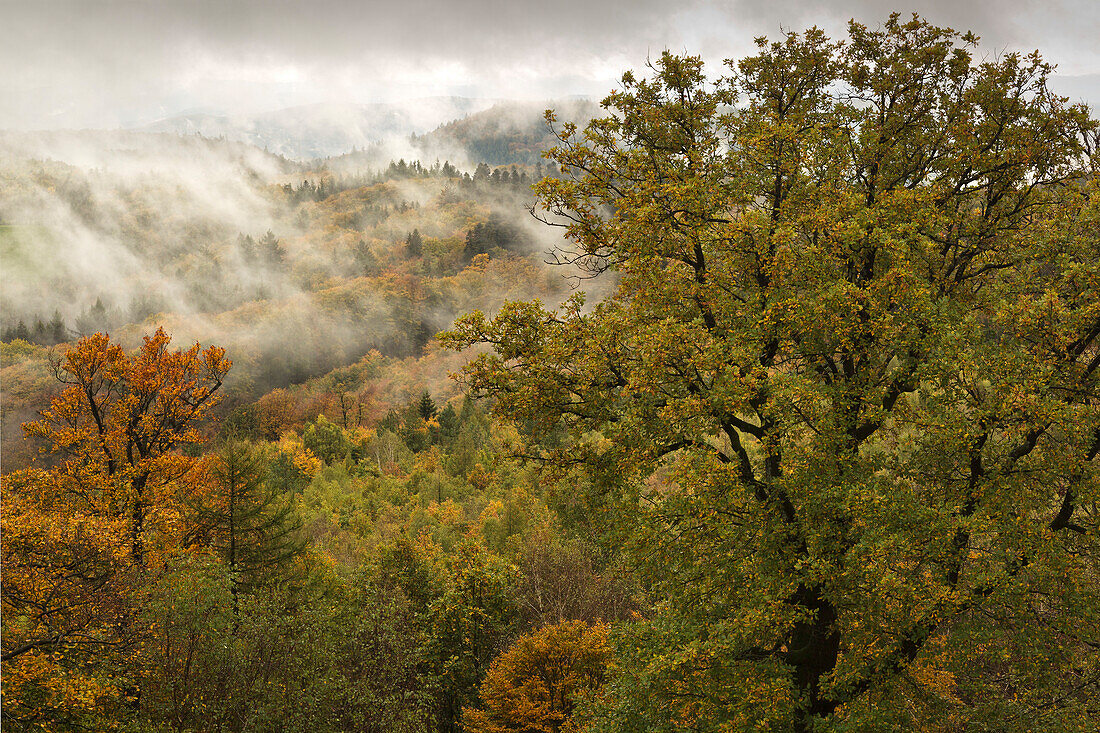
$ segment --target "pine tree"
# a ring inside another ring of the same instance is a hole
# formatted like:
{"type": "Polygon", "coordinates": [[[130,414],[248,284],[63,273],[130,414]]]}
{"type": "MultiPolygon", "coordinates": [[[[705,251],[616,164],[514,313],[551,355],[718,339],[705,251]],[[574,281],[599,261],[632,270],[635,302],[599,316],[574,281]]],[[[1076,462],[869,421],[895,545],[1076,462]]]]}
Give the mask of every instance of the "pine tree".
{"type": "Polygon", "coordinates": [[[286,254],[285,250],[281,245],[280,240],[276,238],[272,231],[268,230],[265,234],[259,241],[257,245],[260,254],[268,265],[277,266],[283,264],[286,258],[286,254]]]}
{"type": "Polygon", "coordinates": [[[440,435],[444,445],[450,445],[459,432],[459,422],[458,415],[453,406],[449,402],[439,414],[438,419],[440,427],[440,435]]]}
{"type": "Polygon", "coordinates": [[[437,414],[438,410],[429,392],[425,390],[417,401],[417,410],[421,418],[426,421],[429,420],[437,414]]]}
{"type": "Polygon", "coordinates": [[[354,250],[354,255],[357,272],[356,276],[373,276],[378,274],[380,270],[377,259],[370,247],[361,238],[357,243],[354,250]]]}
{"type": "Polygon", "coordinates": [[[56,344],[63,343],[66,339],[66,328],[59,310],[55,310],[52,318],[48,325],[48,336],[51,344],[56,344]]]}

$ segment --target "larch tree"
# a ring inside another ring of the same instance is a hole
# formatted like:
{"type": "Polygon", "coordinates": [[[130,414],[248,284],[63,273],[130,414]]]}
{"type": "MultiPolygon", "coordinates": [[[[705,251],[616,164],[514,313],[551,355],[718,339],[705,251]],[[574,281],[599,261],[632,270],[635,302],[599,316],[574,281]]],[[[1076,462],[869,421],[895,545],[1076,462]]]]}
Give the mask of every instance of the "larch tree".
{"type": "Polygon", "coordinates": [[[497,413],[533,428],[532,452],[551,464],[584,466],[593,477],[592,507],[602,509],[645,582],[652,604],[616,641],[617,661],[595,730],[975,730],[994,720],[1000,730],[1085,729],[1100,713],[1100,558],[1096,456],[1100,449],[1100,137],[1087,109],[1049,91],[1050,67],[1035,53],[974,60],[977,37],[894,15],[878,30],[851,22],[847,39],[835,42],[816,29],[759,42],[756,55],[729,64],[728,76],[708,82],[699,59],[663,54],[647,79],[628,74],[603,104],[609,114],[580,130],[566,123],[551,156],[564,174],[538,184],[543,218],[565,228],[561,259],[616,278],[615,294],[589,308],[578,295],[556,310],[534,303],[509,303],[492,320],[477,312],[460,319],[445,341],[453,347],[492,346],[465,368],[463,378],[474,391],[494,396],[497,413]],[[563,446],[538,446],[538,437],[565,426],[573,437],[563,446]]]}

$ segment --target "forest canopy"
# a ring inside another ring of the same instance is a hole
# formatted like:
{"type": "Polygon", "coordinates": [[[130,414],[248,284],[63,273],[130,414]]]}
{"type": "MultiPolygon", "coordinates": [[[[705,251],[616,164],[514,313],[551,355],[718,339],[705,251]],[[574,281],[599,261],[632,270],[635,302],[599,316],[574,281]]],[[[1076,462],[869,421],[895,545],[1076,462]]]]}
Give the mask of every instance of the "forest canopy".
{"type": "Polygon", "coordinates": [[[876,29],[853,22],[842,40],[816,29],[782,34],[713,76],[699,58],[666,53],[607,97],[596,120],[577,104],[546,120],[557,142],[545,165],[524,162],[540,139],[491,115],[444,130],[484,155],[468,174],[448,162],[399,161],[369,172],[360,153],[300,165],[226,140],[134,138],[175,149],[173,165],[141,177],[14,157],[0,175],[0,246],[19,255],[8,281],[31,277],[0,325],[3,448],[0,612],[4,731],[355,731],[396,733],[704,731],[1093,731],[1100,716],[1100,484],[1100,126],[1088,110],[1050,92],[1051,67],[1037,54],[981,56],[977,37],[896,15],[876,29]],[[138,266],[105,280],[81,265],[78,243],[138,266]],[[543,247],[555,236],[560,268],[545,266],[543,247]],[[191,158],[208,161],[202,176],[185,176],[191,158]],[[566,277],[589,291],[567,298],[566,277]]]}

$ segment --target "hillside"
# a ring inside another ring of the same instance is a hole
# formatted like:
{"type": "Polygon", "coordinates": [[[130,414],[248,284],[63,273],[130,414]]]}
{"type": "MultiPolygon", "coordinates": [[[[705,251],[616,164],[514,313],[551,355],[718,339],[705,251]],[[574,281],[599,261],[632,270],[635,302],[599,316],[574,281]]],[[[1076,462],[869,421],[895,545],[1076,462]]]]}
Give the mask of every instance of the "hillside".
{"type": "MultiPolygon", "coordinates": [[[[243,143],[164,133],[74,132],[9,134],[0,137],[0,245],[4,260],[1,330],[5,339],[51,345],[70,343],[78,336],[104,329],[131,346],[160,324],[179,340],[225,345],[235,363],[229,381],[230,403],[238,404],[324,374],[376,352],[383,361],[417,359],[430,348],[433,335],[466,311],[498,309],[506,298],[561,299],[567,280],[541,262],[555,234],[532,221],[526,210],[534,170],[508,170],[474,181],[466,170],[404,165],[337,177],[332,159],[308,167],[243,143]]],[[[3,373],[5,465],[15,467],[28,457],[18,430],[51,387],[42,368],[47,350],[15,350],[3,373]]],[[[453,394],[442,366],[386,396],[385,404],[398,404],[427,385],[453,394]]]]}
{"type": "Polygon", "coordinates": [[[597,115],[601,108],[593,102],[581,99],[569,99],[537,103],[525,102],[512,102],[497,104],[490,108],[444,124],[429,133],[414,137],[412,142],[423,160],[446,159],[456,151],[462,151],[469,160],[495,165],[515,164],[533,166],[541,162],[541,153],[556,144],[556,139],[545,123],[545,111],[552,108],[560,121],[575,121],[580,127],[597,115]]]}

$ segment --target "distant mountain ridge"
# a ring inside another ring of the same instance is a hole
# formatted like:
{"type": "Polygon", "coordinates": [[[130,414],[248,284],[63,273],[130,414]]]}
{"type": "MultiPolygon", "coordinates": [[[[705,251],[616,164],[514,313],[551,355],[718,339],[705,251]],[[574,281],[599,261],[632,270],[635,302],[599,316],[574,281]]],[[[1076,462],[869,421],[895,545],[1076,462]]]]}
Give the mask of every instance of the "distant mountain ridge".
{"type": "Polygon", "coordinates": [[[330,104],[296,107],[249,116],[231,116],[198,111],[129,129],[102,130],[0,131],[0,160],[51,159],[85,168],[134,169],[149,161],[186,167],[215,153],[240,160],[244,168],[265,171],[264,177],[302,168],[326,167],[335,172],[352,174],[380,170],[397,159],[419,160],[426,166],[445,160],[471,173],[480,162],[493,166],[509,165],[536,166],[544,151],[558,143],[544,119],[545,109],[552,108],[561,124],[569,120],[582,126],[602,111],[596,103],[580,97],[536,102],[456,98],[448,97],[401,105],[387,104],[366,105],[330,104]]]}
{"type": "Polygon", "coordinates": [[[570,98],[537,102],[521,101],[497,102],[490,107],[449,121],[424,134],[412,134],[400,144],[378,144],[312,162],[343,173],[378,169],[395,159],[418,160],[427,165],[447,161],[471,172],[480,162],[493,166],[511,165],[534,166],[542,160],[542,153],[558,143],[554,133],[545,123],[545,110],[553,109],[560,123],[573,122],[582,127],[602,111],[598,104],[585,98],[570,98]]]}
{"type": "Polygon", "coordinates": [[[174,116],[149,124],[131,128],[136,131],[199,135],[247,143],[285,157],[304,161],[331,157],[370,147],[394,138],[405,138],[427,132],[446,122],[486,109],[500,100],[453,97],[432,97],[405,102],[364,104],[330,103],[307,105],[248,115],[225,115],[198,113],[174,116]]]}

